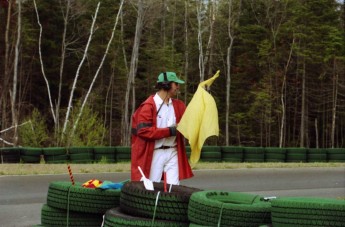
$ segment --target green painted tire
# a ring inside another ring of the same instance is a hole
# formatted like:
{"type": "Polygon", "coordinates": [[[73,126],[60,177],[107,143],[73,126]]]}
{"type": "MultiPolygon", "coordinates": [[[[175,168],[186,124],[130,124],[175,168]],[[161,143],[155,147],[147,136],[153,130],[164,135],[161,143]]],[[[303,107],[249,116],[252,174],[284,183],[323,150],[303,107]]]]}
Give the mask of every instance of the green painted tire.
{"type": "Polygon", "coordinates": [[[41,213],[41,221],[42,225],[39,226],[50,226],[52,227],[57,226],[55,227],[62,226],[73,226],[88,227],[101,226],[103,219],[103,215],[101,214],[93,214],[78,212],[73,212],[71,211],[67,212],[66,210],[54,208],[45,204],[42,206],[41,213]]]}
{"type": "Polygon", "coordinates": [[[99,189],[87,188],[82,187],[82,183],[77,182],[73,186],[71,182],[52,182],[49,186],[47,198],[47,204],[52,207],[62,209],[80,212],[93,213],[97,213],[104,214],[106,210],[115,207],[119,206],[120,197],[121,189],[111,189],[103,190],[99,189]]]}
{"type": "Polygon", "coordinates": [[[325,198],[299,197],[284,197],[272,200],[272,222],[273,226],[287,226],[291,225],[298,226],[345,226],[345,200],[340,200],[325,198]]]}
{"type": "Polygon", "coordinates": [[[188,227],[188,223],[184,223],[171,221],[155,219],[151,218],[138,217],[123,213],[120,209],[119,206],[118,208],[114,208],[110,209],[105,213],[104,222],[104,227],[129,227],[127,226],[135,227],[133,226],[142,227],[188,227]]]}
{"type": "Polygon", "coordinates": [[[190,199],[188,210],[188,217],[190,222],[198,225],[211,226],[229,226],[236,227],[234,226],[242,227],[251,226],[256,227],[260,225],[271,223],[271,206],[270,202],[262,201],[261,196],[237,192],[211,191],[202,191],[200,192],[193,193],[190,199]]]}

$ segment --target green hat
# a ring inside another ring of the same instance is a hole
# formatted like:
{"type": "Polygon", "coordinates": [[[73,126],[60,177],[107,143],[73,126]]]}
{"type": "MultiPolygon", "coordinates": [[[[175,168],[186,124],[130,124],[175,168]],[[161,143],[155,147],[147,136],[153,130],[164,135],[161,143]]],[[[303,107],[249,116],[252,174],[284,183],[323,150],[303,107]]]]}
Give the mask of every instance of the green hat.
{"type": "Polygon", "coordinates": [[[157,83],[168,82],[175,82],[179,84],[183,84],[185,83],[184,81],[179,79],[176,74],[175,72],[166,72],[164,73],[160,73],[158,77],[157,83]],[[165,75],[166,73],[166,77],[165,79],[165,75]]]}

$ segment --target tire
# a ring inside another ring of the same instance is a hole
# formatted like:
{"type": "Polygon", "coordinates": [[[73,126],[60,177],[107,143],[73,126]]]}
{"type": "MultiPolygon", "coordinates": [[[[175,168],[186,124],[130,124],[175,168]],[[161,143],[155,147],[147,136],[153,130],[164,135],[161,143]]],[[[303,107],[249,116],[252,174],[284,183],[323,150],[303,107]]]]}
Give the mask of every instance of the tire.
{"type": "Polygon", "coordinates": [[[143,182],[139,181],[133,181],[125,184],[122,189],[120,199],[120,207],[123,212],[136,216],[149,218],[153,218],[155,212],[155,218],[159,219],[166,220],[181,222],[188,222],[188,218],[187,213],[190,196],[194,193],[200,191],[200,189],[192,188],[184,186],[178,185],[172,186],[171,192],[164,192],[163,187],[164,189],[163,183],[153,183],[155,191],[150,191],[145,189],[143,182]],[[157,207],[155,207],[157,196],[158,198],[157,207]]]}
{"type": "Polygon", "coordinates": [[[244,162],[264,162],[265,160],[265,151],[263,147],[244,147],[244,162]]]}
{"type": "Polygon", "coordinates": [[[207,226],[229,226],[236,227],[234,226],[242,227],[251,226],[256,227],[260,225],[271,223],[271,206],[270,202],[262,201],[260,196],[236,192],[212,191],[200,191],[192,194],[188,209],[188,217],[190,221],[195,224],[207,226]]]}
{"type": "Polygon", "coordinates": [[[20,154],[22,149],[17,147],[6,147],[1,149],[1,158],[3,163],[19,163],[20,161],[20,154]]]}
{"type": "Polygon", "coordinates": [[[95,160],[94,159],[93,153],[74,153],[69,155],[71,163],[91,163],[95,160]]]}
{"type": "Polygon", "coordinates": [[[103,190],[99,189],[87,188],[82,187],[82,183],[77,182],[73,186],[71,182],[52,182],[49,186],[47,198],[47,204],[52,207],[60,209],[65,209],[66,211],[68,207],[70,211],[104,214],[108,209],[119,206],[120,196],[121,189],[111,189],[103,190]]]}
{"type": "Polygon", "coordinates": [[[116,147],[116,154],[115,152],[116,160],[117,162],[130,161],[131,159],[131,147],[125,146],[120,146],[116,147]]]}
{"type": "Polygon", "coordinates": [[[40,163],[41,157],[39,156],[23,155],[21,155],[21,160],[25,163],[40,163]]]}
{"type": "Polygon", "coordinates": [[[285,162],[286,160],[286,150],[284,148],[274,147],[266,147],[265,150],[265,162],[285,162]]]}
{"type": "Polygon", "coordinates": [[[183,223],[171,221],[155,219],[150,218],[136,217],[122,212],[119,207],[117,208],[113,208],[108,210],[105,215],[104,220],[104,227],[135,227],[133,226],[140,227],[152,227],[150,226],[157,227],[187,227],[190,225],[187,223],[183,223]]]}
{"type": "Polygon", "coordinates": [[[307,153],[307,162],[327,162],[327,151],[326,149],[310,148],[307,153]]]}
{"type": "Polygon", "coordinates": [[[307,149],[305,148],[286,148],[286,162],[295,162],[299,163],[300,162],[306,162],[307,160],[307,149]]]}
{"type": "Polygon", "coordinates": [[[221,146],[222,156],[222,161],[231,162],[243,162],[243,147],[227,146],[223,146],[222,148],[221,146]]]}
{"type": "Polygon", "coordinates": [[[70,147],[67,149],[69,154],[89,154],[93,155],[94,152],[92,147],[70,147]]]}
{"type": "Polygon", "coordinates": [[[47,147],[49,148],[44,148],[42,149],[44,156],[50,156],[65,155],[67,154],[67,150],[63,147],[47,147]]]}
{"type": "Polygon", "coordinates": [[[42,148],[36,148],[26,147],[28,148],[23,148],[21,151],[21,155],[34,156],[39,156],[43,154],[42,148]]]}
{"type": "Polygon", "coordinates": [[[41,213],[41,220],[42,226],[75,226],[88,227],[101,226],[103,218],[103,214],[91,214],[79,212],[67,212],[66,210],[60,209],[56,209],[45,204],[42,206],[41,213]],[[68,224],[67,222],[68,219],[68,224]]]}
{"type": "Polygon", "coordinates": [[[329,162],[345,162],[345,148],[335,148],[331,149],[327,149],[328,159],[329,162]]]}
{"type": "Polygon", "coordinates": [[[63,155],[54,155],[44,156],[44,159],[46,163],[56,164],[57,163],[67,163],[69,159],[69,155],[65,154],[63,155]]]}
{"type": "Polygon", "coordinates": [[[345,200],[328,199],[328,198],[293,197],[285,198],[284,197],[272,200],[272,222],[273,226],[317,226],[345,226],[345,200]]]}

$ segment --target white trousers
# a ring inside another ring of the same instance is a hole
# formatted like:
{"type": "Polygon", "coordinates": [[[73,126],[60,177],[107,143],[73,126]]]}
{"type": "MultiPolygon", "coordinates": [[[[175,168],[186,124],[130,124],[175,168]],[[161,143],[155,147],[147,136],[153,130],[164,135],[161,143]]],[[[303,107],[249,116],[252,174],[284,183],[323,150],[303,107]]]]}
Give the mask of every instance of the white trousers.
{"type": "Polygon", "coordinates": [[[178,159],[177,152],[176,148],[171,148],[167,149],[158,149],[154,150],[149,179],[154,182],[161,182],[163,171],[164,173],[165,171],[167,180],[166,180],[168,185],[169,184],[179,185],[179,176],[178,159]]]}

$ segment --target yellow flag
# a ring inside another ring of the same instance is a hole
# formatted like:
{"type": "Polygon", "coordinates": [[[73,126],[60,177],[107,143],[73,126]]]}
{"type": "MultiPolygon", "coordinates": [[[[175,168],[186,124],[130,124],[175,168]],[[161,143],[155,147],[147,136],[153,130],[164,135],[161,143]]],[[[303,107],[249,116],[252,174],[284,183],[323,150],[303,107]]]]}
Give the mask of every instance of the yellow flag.
{"type": "Polygon", "coordinates": [[[218,136],[219,134],[218,113],[216,104],[214,99],[211,94],[210,94],[204,89],[210,86],[219,75],[219,69],[216,74],[211,78],[207,80],[200,83],[197,90],[192,99],[188,105],[184,114],[181,120],[178,125],[177,130],[183,134],[186,139],[188,139],[189,143],[191,147],[191,152],[190,161],[192,165],[196,164],[200,160],[201,149],[206,139],[211,136],[218,136]]]}

